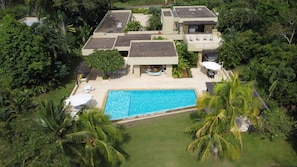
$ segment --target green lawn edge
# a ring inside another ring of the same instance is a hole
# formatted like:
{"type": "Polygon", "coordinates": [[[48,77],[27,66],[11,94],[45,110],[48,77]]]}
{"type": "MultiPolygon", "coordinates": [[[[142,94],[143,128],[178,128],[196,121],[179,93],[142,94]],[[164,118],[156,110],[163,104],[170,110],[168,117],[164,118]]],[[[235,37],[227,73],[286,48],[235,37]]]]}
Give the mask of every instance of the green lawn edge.
{"type": "Polygon", "coordinates": [[[259,167],[282,166],[293,166],[297,164],[297,155],[292,148],[290,144],[283,139],[279,138],[272,142],[267,138],[258,134],[249,134],[247,133],[243,134],[243,138],[244,146],[241,157],[238,161],[234,161],[217,159],[212,158],[203,162],[198,162],[195,154],[193,153],[186,152],[186,147],[191,141],[190,137],[184,133],[185,128],[191,125],[190,113],[183,113],[165,117],[155,118],[135,123],[126,124],[125,129],[130,137],[129,141],[123,145],[123,149],[130,155],[130,159],[123,163],[121,167],[150,167],[154,166],[159,167],[195,167],[200,166],[215,167],[219,166],[230,167],[259,167]]]}

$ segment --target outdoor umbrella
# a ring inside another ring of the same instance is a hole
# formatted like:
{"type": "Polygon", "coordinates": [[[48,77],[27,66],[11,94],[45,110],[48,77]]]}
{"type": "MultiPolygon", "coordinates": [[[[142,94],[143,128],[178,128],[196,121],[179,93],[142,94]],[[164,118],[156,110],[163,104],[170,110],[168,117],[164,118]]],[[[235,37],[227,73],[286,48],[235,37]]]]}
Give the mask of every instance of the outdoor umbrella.
{"type": "Polygon", "coordinates": [[[66,105],[68,105],[68,104],[75,107],[76,106],[78,106],[86,104],[92,99],[92,95],[88,94],[78,94],[70,96],[67,100],[66,98],[66,105]]]}
{"type": "Polygon", "coordinates": [[[214,70],[212,71],[220,70],[221,69],[221,65],[215,62],[205,61],[201,63],[203,64],[202,65],[207,69],[214,70]]]}

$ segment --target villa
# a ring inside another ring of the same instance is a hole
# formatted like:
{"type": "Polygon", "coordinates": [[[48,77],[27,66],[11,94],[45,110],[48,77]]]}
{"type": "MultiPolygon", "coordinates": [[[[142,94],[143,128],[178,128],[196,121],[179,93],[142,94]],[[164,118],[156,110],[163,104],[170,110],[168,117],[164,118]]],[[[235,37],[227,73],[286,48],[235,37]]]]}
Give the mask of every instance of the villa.
{"type": "Polygon", "coordinates": [[[161,31],[135,31],[125,32],[125,26],[133,19],[133,14],[131,10],[112,10],[108,11],[82,49],[82,55],[87,56],[97,50],[117,49],[125,59],[130,74],[136,77],[140,77],[147,66],[162,66],[166,71],[166,75],[171,78],[172,74],[172,65],[178,64],[178,57],[175,46],[174,40],[186,42],[188,51],[193,51],[199,57],[197,65],[200,65],[203,60],[208,60],[208,53],[215,60],[217,56],[217,50],[222,41],[221,34],[214,28],[218,20],[217,16],[205,6],[175,6],[171,9],[165,8],[161,10],[161,21],[163,26],[161,31]],[[159,37],[167,40],[154,40],[159,37]]]}
{"type": "MultiPolygon", "coordinates": [[[[175,6],[171,9],[167,8],[161,9],[161,14],[162,30],[158,31],[131,31],[125,32],[126,25],[131,21],[139,19],[142,23],[146,22],[142,19],[148,16],[139,17],[140,14],[133,14],[131,10],[109,10],[106,14],[82,48],[82,55],[87,56],[91,54],[96,50],[104,50],[117,49],[124,58],[126,63],[124,67],[112,73],[110,81],[103,79],[103,72],[93,68],[91,70],[87,69],[88,77],[93,79],[88,79],[78,83],[70,95],[82,94],[86,93],[92,95],[92,99],[89,105],[103,109],[104,113],[110,91],[122,90],[177,90],[190,89],[194,91],[197,97],[207,91],[207,87],[206,82],[218,82],[228,77],[227,73],[222,66],[217,64],[217,50],[220,45],[222,40],[221,35],[215,28],[218,19],[216,15],[205,6],[175,6]],[[195,53],[198,58],[197,67],[191,68],[192,78],[175,79],[172,76],[173,65],[178,65],[178,56],[175,41],[182,41],[187,44],[187,50],[195,53]],[[216,69],[217,75],[210,77],[203,71],[206,63],[214,63],[220,67],[216,69]],[[154,77],[149,73],[156,73],[156,70],[162,74],[154,77]]],[[[127,106],[129,101],[123,97],[123,99],[113,100],[117,102],[116,105],[121,105],[120,110],[128,114],[127,106]]],[[[82,63],[76,71],[84,71],[84,64],[82,63]]],[[[136,105],[143,104],[142,102],[137,102],[136,105]]],[[[193,104],[192,108],[196,105],[194,100],[193,104]]],[[[171,114],[176,112],[163,113],[166,114],[171,114]]],[[[87,72],[80,72],[81,75],[87,72]]],[[[144,98],[135,98],[139,100],[144,98]]],[[[152,116],[160,115],[158,114],[152,116]]]]}

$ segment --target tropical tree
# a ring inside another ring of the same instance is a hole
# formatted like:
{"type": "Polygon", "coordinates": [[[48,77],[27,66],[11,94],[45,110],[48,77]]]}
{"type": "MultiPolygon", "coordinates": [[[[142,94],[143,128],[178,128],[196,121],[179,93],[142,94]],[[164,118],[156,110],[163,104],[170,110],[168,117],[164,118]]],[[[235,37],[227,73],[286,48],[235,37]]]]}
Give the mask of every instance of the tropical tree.
{"type": "Polygon", "coordinates": [[[281,85],[287,85],[288,82],[293,81],[296,77],[296,75],[291,67],[287,67],[285,63],[283,62],[282,62],[277,66],[276,67],[272,65],[267,66],[264,72],[264,76],[268,79],[271,84],[271,85],[269,88],[269,94],[267,100],[268,101],[273,95],[275,91],[286,91],[283,86],[278,86],[281,85]],[[277,87],[278,89],[278,90],[276,89],[277,87]]]}
{"type": "Polygon", "coordinates": [[[187,149],[188,151],[197,152],[198,154],[198,160],[202,161],[208,158],[212,155],[222,158],[224,157],[232,159],[238,159],[240,154],[240,149],[238,141],[229,133],[225,133],[225,131],[228,121],[225,115],[226,110],[222,109],[216,113],[212,112],[201,120],[197,122],[191,127],[187,129],[187,132],[192,135],[193,141],[188,145],[187,149]]]}
{"type": "Polygon", "coordinates": [[[114,71],[118,69],[123,66],[125,62],[123,57],[121,55],[117,50],[98,50],[100,51],[96,51],[88,56],[86,59],[87,62],[89,66],[94,67],[104,72],[104,76],[102,77],[106,77],[106,72],[110,71],[114,71]]]}
{"type": "Polygon", "coordinates": [[[149,19],[148,22],[148,26],[145,28],[148,30],[160,30],[162,29],[161,16],[161,10],[160,8],[150,7],[148,11],[149,14],[153,14],[152,15],[149,19]]]}
{"type": "Polygon", "coordinates": [[[216,84],[214,88],[214,96],[207,94],[197,99],[198,112],[211,112],[206,117],[203,125],[190,128],[192,132],[196,131],[193,142],[188,147],[188,151],[197,151],[199,159],[203,160],[209,156],[214,148],[220,157],[225,157],[234,158],[239,156],[239,150],[242,150],[243,146],[242,137],[235,119],[238,117],[247,117],[250,122],[257,128],[262,128],[262,123],[259,117],[260,102],[258,98],[254,97],[254,91],[251,83],[242,83],[239,79],[238,74],[235,74],[231,81],[226,81],[226,80],[216,84]],[[209,140],[203,139],[205,138],[209,138],[209,140]]]}
{"type": "Polygon", "coordinates": [[[219,51],[219,58],[220,60],[225,62],[223,66],[229,68],[233,68],[238,65],[248,63],[251,59],[257,55],[258,48],[261,46],[255,42],[259,39],[259,34],[252,31],[253,30],[248,30],[244,32],[239,32],[235,30],[233,26],[232,28],[230,28],[226,29],[227,33],[222,36],[224,40],[223,44],[220,46],[219,51]]]}
{"type": "Polygon", "coordinates": [[[51,101],[42,103],[42,107],[39,111],[37,116],[35,119],[44,130],[52,135],[55,145],[75,163],[79,164],[82,166],[113,166],[123,161],[125,158],[120,148],[120,145],[123,141],[124,134],[122,130],[113,124],[111,122],[108,116],[103,115],[98,109],[91,109],[83,108],[77,118],[70,117],[70,111],[69,107],[63,105],[63,99],[60,104],[56,105],[51,101]]]}
{"type": "Polygon", "coordinates": [[[39,27],[30,27],[16,20],[10,16],[6,16],[3,20],[3,23],[0,30],[0,36],[1,34],[0,43],[1,46],[0,51],[1,57],[0,62],[2,65],[0,68],[1,75],[6,78],[10,81],[11,88],[27,89],[32,90],[31,93],[37,94],[46,92],[58,84],[61,78],[68,74],[68,70],[65,66],[61,61],[61,58],[55,58],[55,53],[51,54],[51,50],[49,48],[53,45],[47,45],[48,40],[52,40],[50,35],[46,37],[36,33],[39,27]]]}
{"type": "Polygon", "coordinates": [[[291,116],[290,117],[288,111],[284,108],[273,108],[269,110],[265,110],[263,116],[264,114],[264,122],[265,130],[268,135],[272,141],[275,137],[288,138],[294,128],[294,124],[296,127],[296,120],[295,122],[291,116]]]}
{"type": "Polygon", "coordinates": [[[182,78],[184,74],[184,72],[189,66],[187,61],[181,56],[179,56],[178,59],[178,65],[173,66],[173,77],[176,78],[182,78]]]}
{"type": "Polygon", "coordinates": [[[11,91],[3,89],[1,92],[0,103],[0,119],[1,119],[7,123],[8,123],[14,119],[26,113],[33,113],[37,105],[36,103],[32,101],[32,100],[28,91],[23,91],[17,90],[11,91]]]}
{"type": "Polygon", "coordinates": [[[125,32],[132,31],[139,31],[141,29],[141,25],[139,21],[132,21],[128,23],[126,29],[125,27],[125,32]]]}
{"type": "Polygon", "coordinates": [[[63,140],[64,145],[70,148],[68,153],[72,155],[73,159],[82,166],[93,166],[91,167],[100,166],[115,166],[124,161],[125,159],[125,154],[120,147],[120,145],[123,141],[124,137],[123,131],[112,123],[109,119],[109,117],[103,114],[97,109],[87,109],[82,112],[79,116],[78,120],[74,121],[72,128],[72,132],[68,133],[65,137],[67,136],[67,139],[63,140]],[[70,144],[75,143],[77,144],[70,144]]]}
{"type": "Polygon", "coordinates": [[[184,71],[192,66],[196,66],[197,62],[197,56],[193,56],[195,55],[191,52],[187,51],[187,45],[185,43],[181,42],[175,42],[176,47],[178,55],[178,65],[173,66],[173,77],[176,78],[182,78],[184,75],[184,71]]]}
{"type": "Polygon", "coordinates": [[[48,102],[46,101],[42,101],[40,110],[38,111],[36,120],[41,126],[45,128],[46,131],[52,133],[57,142],[57,143],[62,144],[61,142],[61,138],[65,135],[67,129],[69,129],[73,121],[69,113],[70,113],[70,109],[68,107],[64,106],[64,103],[62,99],[58,105],[56,105],[52,100],[48,102]]]}
{"type": "Polygon", "coordinates": [[[0,145],[1,149],[0,154],[0,166],[26,166],[37,167],[41,166],[45,167],[49,167],[53,166],[60,167],[70,166],[70,160],[61,150],[56,144],[52,134],[45,132],[41,126],[38,126],[37,122],[32,121],[33,114],[24,114],[10,122],[10,127],[3,130],[1,130],[0,141],[0,145]]]}

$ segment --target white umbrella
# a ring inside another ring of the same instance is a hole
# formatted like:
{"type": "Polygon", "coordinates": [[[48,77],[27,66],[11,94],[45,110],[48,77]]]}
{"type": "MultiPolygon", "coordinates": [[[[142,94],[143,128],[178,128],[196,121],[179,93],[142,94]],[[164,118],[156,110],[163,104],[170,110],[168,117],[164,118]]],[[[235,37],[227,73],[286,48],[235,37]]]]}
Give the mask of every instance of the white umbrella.
{"type": "Polygon", "coordinates": [[[202,62],[202,65],[207,69],[214,70],[215,71],[221,69],[221,65],[215,62],[205,61],[206,62],[202,62]]]}
{"type": "Polygon", "coordinates": [[[67,100],[66,98],[66,105],[68,105],[68,104],[75,107],[76,106],[78,106],[86,104],[92,99],[92,95],[88,94],[78,94],[70,96],[67,100]]]}

